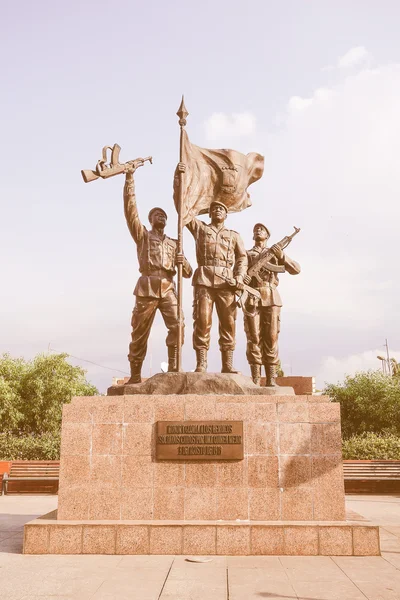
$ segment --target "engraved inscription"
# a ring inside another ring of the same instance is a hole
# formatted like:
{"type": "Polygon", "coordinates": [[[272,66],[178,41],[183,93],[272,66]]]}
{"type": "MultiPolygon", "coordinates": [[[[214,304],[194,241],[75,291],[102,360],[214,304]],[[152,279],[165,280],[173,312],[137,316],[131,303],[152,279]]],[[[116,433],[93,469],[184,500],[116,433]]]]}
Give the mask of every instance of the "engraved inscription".
{"type": "Polygon", "coordinates": [[[243,421],[190,421],[182,422],[158,421],[156,431],[156,458],[162,460],[243,460],[243,421]]]}

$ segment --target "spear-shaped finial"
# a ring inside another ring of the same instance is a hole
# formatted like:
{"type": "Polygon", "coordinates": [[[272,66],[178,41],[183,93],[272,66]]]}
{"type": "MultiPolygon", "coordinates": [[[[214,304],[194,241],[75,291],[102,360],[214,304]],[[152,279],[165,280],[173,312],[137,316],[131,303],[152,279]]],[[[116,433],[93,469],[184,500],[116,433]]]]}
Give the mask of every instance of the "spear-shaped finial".
{"type": "Polygon", "coordinates": [[[181,127],[186,126],[186,118],[189,114],[186,108],[184,101],[184,97],[182,94],[182,100],[179,108],[176,114],[179,118],[179,124],[181,127]]]}
{"type": "MultiPolygon", "coordinates": [[[[183,324],[183,316],[182,301],[183,289],[182,284],[183,268],[183,264],[177,264],[177,298],[178,302],[177,311],[178,329],[177,352],[177,371],[180,372],[182,367],[183,324]]],[[[177,248],[178,254],[183,254],[183,224],[182,209],[183,203],[184,173],[181,169],[179,173],[179,196],[177,205],[178,219],[178,223],[177,248]]],[[[176,114],[179,118],[180,132],[180,142],[179,163],[182,164],[184,156],[184,145],[186,118],[189,114],[184,103],[184,97],[182,94],[182,100],[179,108],[176,114]]]]}

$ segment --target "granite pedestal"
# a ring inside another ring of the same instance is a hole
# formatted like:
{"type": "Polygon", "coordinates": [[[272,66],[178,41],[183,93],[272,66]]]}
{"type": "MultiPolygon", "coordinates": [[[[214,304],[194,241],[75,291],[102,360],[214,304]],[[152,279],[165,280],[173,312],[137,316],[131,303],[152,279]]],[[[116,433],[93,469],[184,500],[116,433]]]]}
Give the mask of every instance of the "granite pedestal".
{"type": "Polygon", "coordinates": [[[267,395],[247,395],[235,394],[125,395],[75,398],[63,409],[61,462],[58,512],[27,524],[25,529],[24,552],[32,554],[197,554],[250,555],[254,554],[321,555],[379,555],[379,529],[367,523],[346,521],[341,450],[340,406],[323,396],[267,395]],[[156,461],[155,456],[155,422],[160,421],[211,421],[243,421],[244,459],[237,461],[156,461]]]}

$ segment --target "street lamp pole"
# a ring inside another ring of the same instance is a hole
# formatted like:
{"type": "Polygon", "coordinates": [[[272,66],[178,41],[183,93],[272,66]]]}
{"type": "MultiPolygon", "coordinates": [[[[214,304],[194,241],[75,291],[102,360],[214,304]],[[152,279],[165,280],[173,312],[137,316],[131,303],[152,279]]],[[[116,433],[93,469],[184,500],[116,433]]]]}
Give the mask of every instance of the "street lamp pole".
{"type": "Polygon", "coordinates": [[[387,358],[388,374],[391,376],[392,373],[390,360],[389,355],[388,341],[389,340],[385,339],[385,343],[386,349],[387,358]]]}

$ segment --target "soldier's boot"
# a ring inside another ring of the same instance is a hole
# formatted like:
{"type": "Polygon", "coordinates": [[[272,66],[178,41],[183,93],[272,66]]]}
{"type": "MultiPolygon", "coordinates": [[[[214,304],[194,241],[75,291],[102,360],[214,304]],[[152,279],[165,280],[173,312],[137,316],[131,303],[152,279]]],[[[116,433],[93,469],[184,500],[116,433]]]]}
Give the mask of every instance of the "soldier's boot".
{"type": "Polygon", "coordinates": [[[240,372],[234,368],[233,365],[233,350],[223,350],[221,351],[222,361],[222,367],[221,372],[224,373],[229,373],[236,374],[240,372]]]}
{"type": "Polygon", "coordinates": [[[277,370],[275,365],[265,365],[266,379],[266,386],[269,387],[275,387],[277,386],[276,379],[276,370],[277,370]]]}
{"type": "Polygon", "coordinates": [[[196,358],[197,362],[195,372],[200,373],[208,372],[207,371],[207,351],[204,347],[200,349],[196,349],[196,358]]]}
{"type": "Polygon", "coordinates": [[[251,364],[250,366],[251,370],[251,374],[254,384],[259,385],[260,385],[261,377],[261,365],[257,364],[251,364]]]}
{"type": "Polygon", "coordinates": [[[142,361],[136,361],[135,360],[130,362],[131,377],[127,383],[132,384],[141,383],[141,375],[142,361]]]}
{"type": "Polygon", "coordinates": [[[175,344],[175,346],[168,346],[168,372],[177,372],[178,370],[178,348],[175,344]]]}

